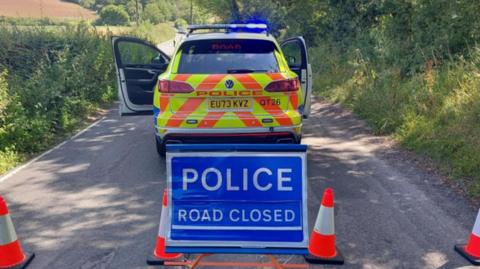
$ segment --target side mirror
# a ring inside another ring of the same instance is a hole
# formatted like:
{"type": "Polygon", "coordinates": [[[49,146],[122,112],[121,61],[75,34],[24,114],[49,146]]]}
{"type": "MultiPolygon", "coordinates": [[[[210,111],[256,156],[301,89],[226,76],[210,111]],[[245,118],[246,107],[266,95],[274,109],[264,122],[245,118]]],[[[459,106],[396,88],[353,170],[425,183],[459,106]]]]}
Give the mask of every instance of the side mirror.
{"type": "Polygon", "coordinates": [[[152,59],[150,63],[152,64],[161,65],[166,64],[166,62],[164,58],[160,55],[158,55],[152,59]]]}

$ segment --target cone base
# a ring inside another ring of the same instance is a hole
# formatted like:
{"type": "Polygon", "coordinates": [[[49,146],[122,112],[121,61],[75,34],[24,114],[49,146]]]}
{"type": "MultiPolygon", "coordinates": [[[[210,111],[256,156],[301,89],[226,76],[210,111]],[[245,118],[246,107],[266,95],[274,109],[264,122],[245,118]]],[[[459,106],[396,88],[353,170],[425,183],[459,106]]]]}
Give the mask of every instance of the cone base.
{"type": "Polygon", "coordinates": [[[25,257],[24,261],[20,264],[14,266],[8,267],[0,267],[0,268],[5,269],[25,269],[31,262],[35,256],[35,254],[34,253],[24,252],[25,257]]]}
{"type": "Polygon", "coordinates": [[[474,265],[480,265],[480,258],[475,257],[467,253],[465,250],[466,245],[455,245],[454,249],[462,256],[472,263],[474,265]]]}
{"type": "Polygon", "coordinates": [[[167,258],[159,258],[154,255],[150,255],[147,259],[146,261],[148,265],[164,265],[164,262],[167,261],[181,260],[183,261],[183,259],[181,259],[183,256],[183,254],[176,254],[178,255],[167,258]]]}
{"type": "Polygon", "coordinates": [[[325,258],[314,256],[310,254],[306,255],[304,255],[304,258],[308,263],[313,264],[340,264],[338,265],[344,264],[344,258],[340,251],[336,247],[336,256],[329,258],[325,258]]]}

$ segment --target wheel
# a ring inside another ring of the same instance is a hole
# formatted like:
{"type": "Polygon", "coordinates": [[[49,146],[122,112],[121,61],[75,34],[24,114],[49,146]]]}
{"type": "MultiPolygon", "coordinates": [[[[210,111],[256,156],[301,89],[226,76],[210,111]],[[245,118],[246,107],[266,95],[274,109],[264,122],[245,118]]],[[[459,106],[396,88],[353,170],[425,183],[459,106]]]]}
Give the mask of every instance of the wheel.
{"type": "Polygon", "coordinates": [[[156,136],[155,135],[156,148],[158,155],[162,157],[165,157],[166,153],[166,148],[165,144],[161,141],[161,139],[156,136]]]}

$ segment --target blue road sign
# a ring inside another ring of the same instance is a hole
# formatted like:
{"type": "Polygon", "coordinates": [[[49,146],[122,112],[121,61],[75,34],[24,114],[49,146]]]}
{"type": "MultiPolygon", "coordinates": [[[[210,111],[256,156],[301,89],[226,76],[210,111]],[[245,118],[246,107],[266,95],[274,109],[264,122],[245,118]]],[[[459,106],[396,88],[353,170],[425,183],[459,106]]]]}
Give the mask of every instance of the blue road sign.
{"type": "Polygon", "coordinates": [[[271,247],[306,248],[308,240],[306,188],[306,147],[301,145],[270,145],[266,146],[248,145],[226,145],[209,150],[195,145],[187,146],[171,147],[167,155],[167,173],[169,189],[169,216],[167,239],[167,245],[172,246],[265,248],[271,247]]]}

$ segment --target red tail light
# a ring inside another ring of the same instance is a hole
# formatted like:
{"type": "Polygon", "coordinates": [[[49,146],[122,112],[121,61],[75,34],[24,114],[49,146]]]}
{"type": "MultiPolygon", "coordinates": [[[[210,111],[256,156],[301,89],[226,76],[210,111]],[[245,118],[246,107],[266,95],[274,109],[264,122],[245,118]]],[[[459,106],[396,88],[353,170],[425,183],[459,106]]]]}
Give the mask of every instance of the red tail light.
{"type": "Polygon", "coordinates": [[[178,81],[166,80],[159,80],[158,84],[158,88],[161,93],[190,93],[194,91],[193,87],[192,87],[187,83],[178,81]]]}
{"type": "Polygon", "coordinates": [[[265,90],[269,92],[286,92],[297,91],[299,88],[300,83],[298,79],[296,78],[294,79],[290,79],[275,81],[272,82],[266,86],[265,90]]]}

